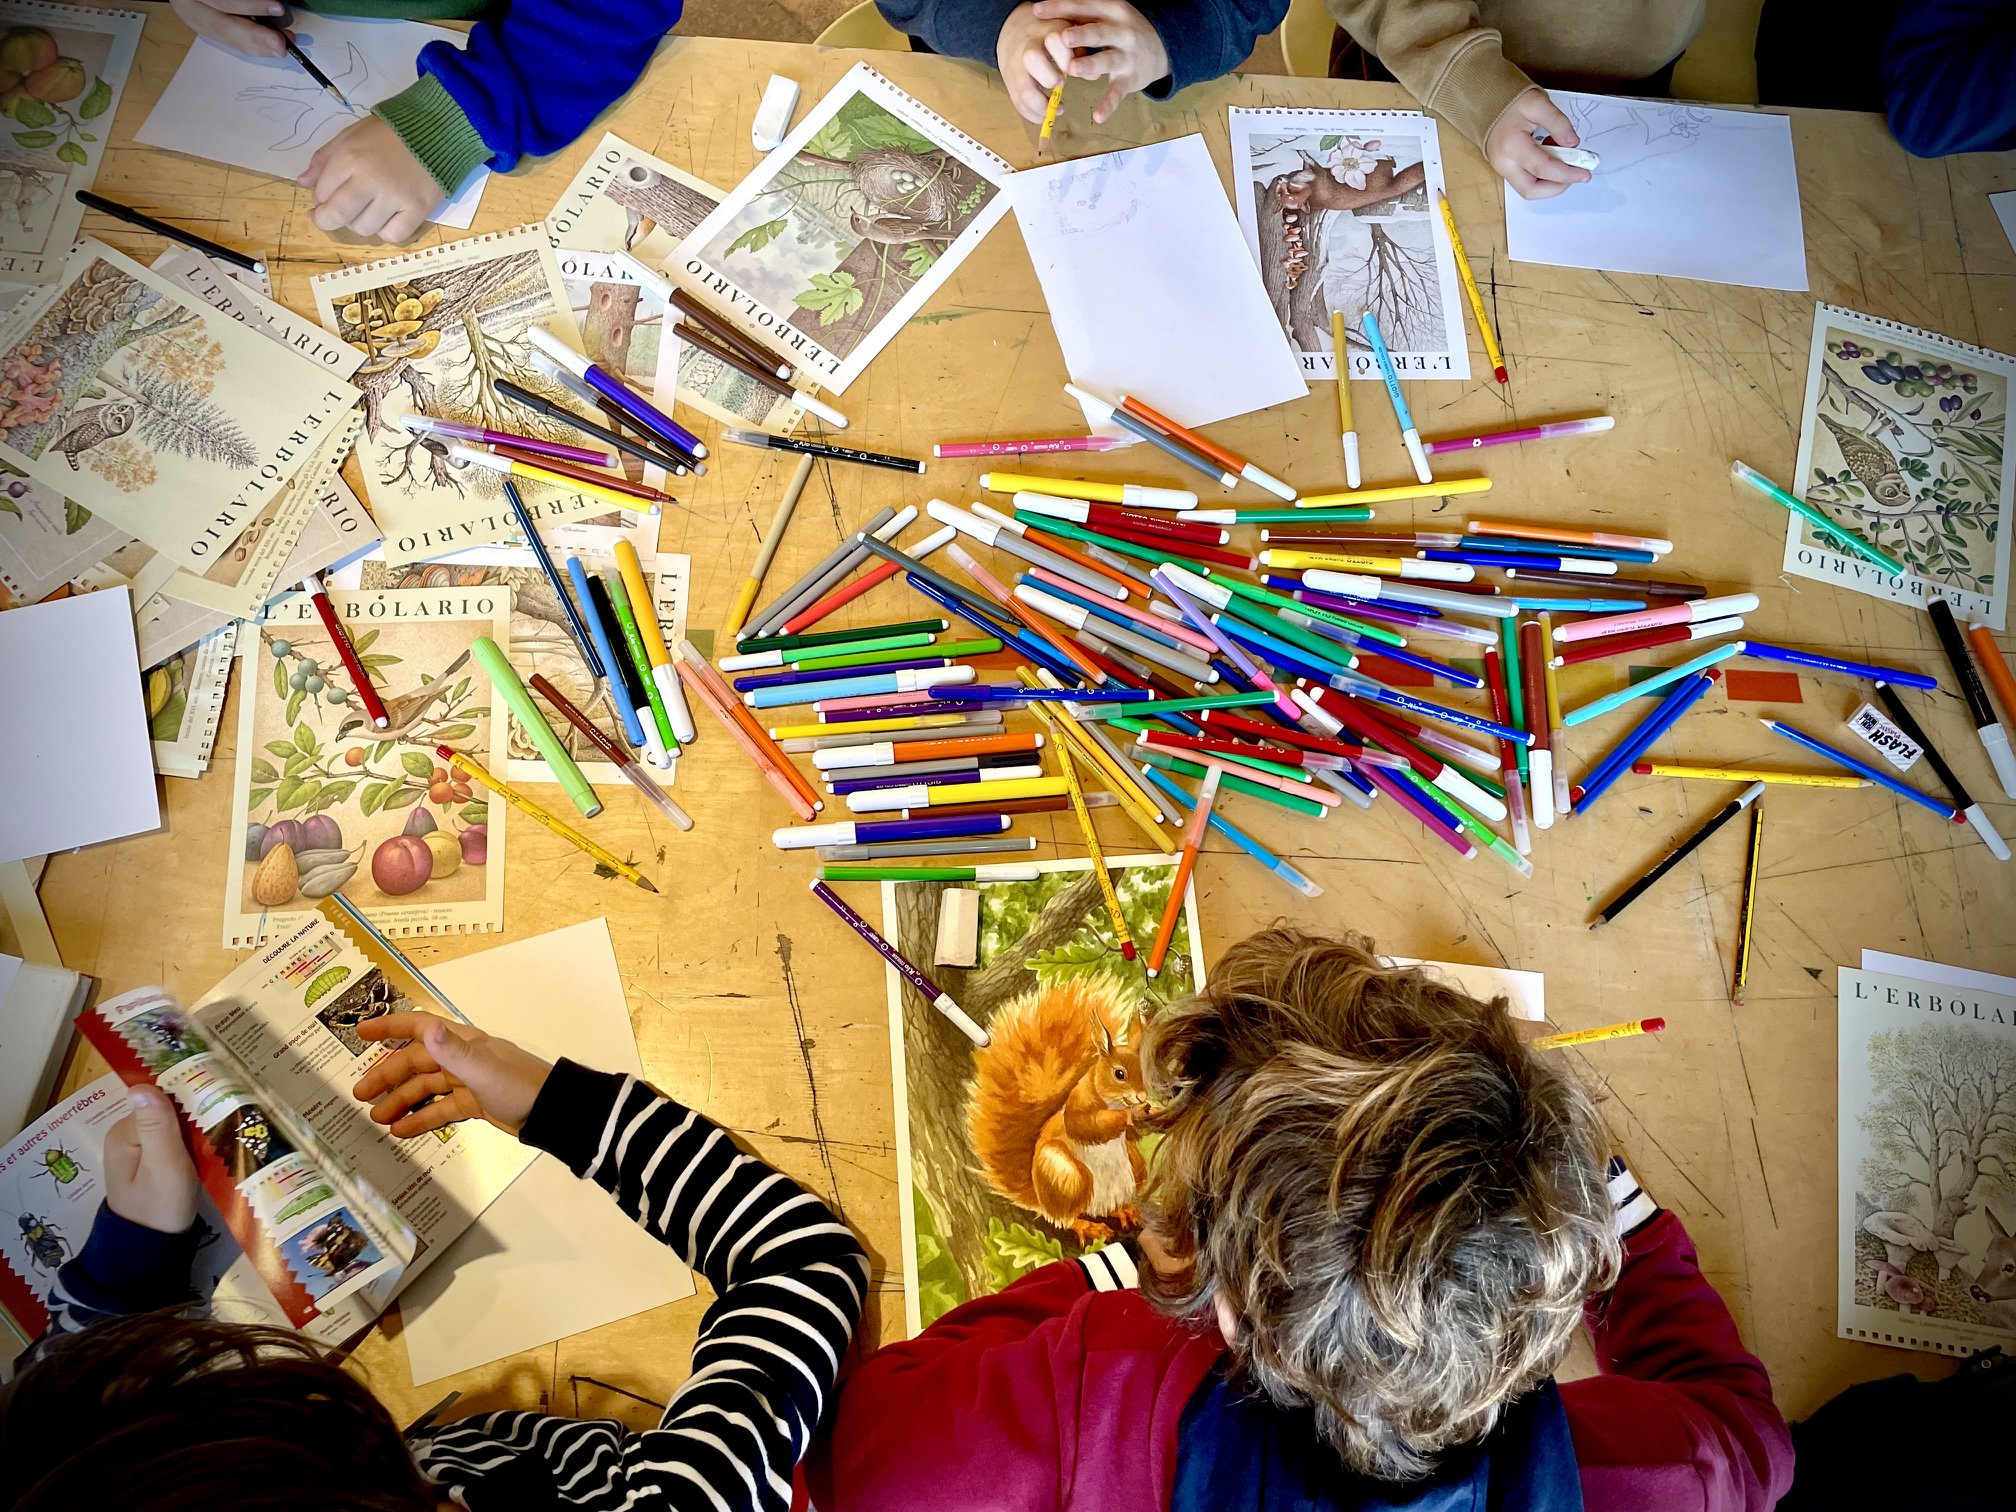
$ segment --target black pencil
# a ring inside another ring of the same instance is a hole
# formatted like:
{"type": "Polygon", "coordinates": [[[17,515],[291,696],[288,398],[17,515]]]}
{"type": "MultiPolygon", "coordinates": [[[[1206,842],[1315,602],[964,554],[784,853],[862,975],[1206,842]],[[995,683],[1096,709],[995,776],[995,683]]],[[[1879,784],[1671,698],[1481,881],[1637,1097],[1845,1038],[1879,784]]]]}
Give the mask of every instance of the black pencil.
{"type": "Polygon", "coordinates": [[[611,429],[603,427],[508,380],[499,378],[493,385],[500,394],[538,413],[542,413],[645,462],[659,467],[669,473],[686,474],[689,470],[686,464],[668,455],[633,441],[611,429]]]}
{"type": "Polygon", "coordinates": [[[1763,794],[1765,783],[1753,782],[1691,836],[1672,851],[1603,910],[1589,926],[1592,930],[1612,920],[1689,854],[1763,794]]]}
{"type": "Polygon", "coordinates": [[[298,45],[292,34],[277,20],[260,18],[259,24],[266,26],[281,37],[287,53],[315,82],[347,110],[355,109],[334,83],[305,53],[298,45]]]}
{"type": "Polygon", "coordinates": [[[90,208],[198,251],[210,257],[257,274],[264,274],[267,270],[265,263],[244,253],[225,247],[195,233],[156,219],[142,212],[86,190],[80,189],[73,192],[78,202],[90,208]]]}

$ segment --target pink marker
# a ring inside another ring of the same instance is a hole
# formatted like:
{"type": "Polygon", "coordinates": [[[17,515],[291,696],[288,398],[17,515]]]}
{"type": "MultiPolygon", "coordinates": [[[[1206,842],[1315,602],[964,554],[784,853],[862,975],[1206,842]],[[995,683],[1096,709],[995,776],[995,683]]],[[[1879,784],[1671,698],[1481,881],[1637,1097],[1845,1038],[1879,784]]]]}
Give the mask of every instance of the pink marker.
{"type": "Polygon", "coordinates": [[[617,460],[614,453],[603,449],[579,447],[513,433],[498,431],[468,423],[445,420],[410,413],[398,417],[398,424],[416,435],[431,435],[471,443],[506,446],[522,452],[595,466],[612,466],[617,460]]]}
{"type": "Polygon", "coordinates": [[[1089,435],[1067,437],[1014,439],[986,442],[940,443],[933,446],[934,458],[959,458],[1033,454],[1050,454],[1080,452],[1104,452],[1132,444],[1128,441],[1102,436],[1089,435]]]}
{"type": "Polygon", "coordinates": [[[1431,455],[1546,439],[1604,432],[1614,428],[1615,418],[1605,415],[1465,436],[1423,440],[1424,451],[1431,455]]]}
{"type": "Polygon", "coordinates": [[[1745,614],[1759,608],[1758,595],[1746,593],[1688,601],[1660,608],[1594,618],[1556,627],[1553,634],[1556,642],[1571,642],[1745,614]]]}

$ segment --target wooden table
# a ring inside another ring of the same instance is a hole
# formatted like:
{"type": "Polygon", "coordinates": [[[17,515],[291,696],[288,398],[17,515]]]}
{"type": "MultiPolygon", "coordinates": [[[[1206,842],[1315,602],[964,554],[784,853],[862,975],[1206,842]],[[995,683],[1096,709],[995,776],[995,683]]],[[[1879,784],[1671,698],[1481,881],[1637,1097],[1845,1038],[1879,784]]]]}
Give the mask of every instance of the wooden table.
{"type": "MultiPolygon", "coordinates": [[[[1682,1214],[1790,1413],[1803,1414],[1850,1381],[1942,1363],[1834,1338],[1834,970],[1866,946],[2016,973],[2016,868],[1999,867],[1973,836],[1880,793],[1795,790],[1772,796],[1749,1006],[1727,1004],[1743,845],[1733,827],[1619,924],[1597,935],[1583,927],[1592,904],[1727,799],[1721,785],[1630,780],[1597,813],[1540,836],[1529,883],[1486,855],[1465,865],[1385,804],[1311,826],[1245,801],[1233,813],[1327,888],[1307,905],[1214,844],[1197,874],[1210,947],[1286,913],[1308,927],[1364,930],[1392,953],[1542,969],[1553,1019],[1570,1028],[1663,1012],[1668,1032],[1579,1053],[1623,1148],[1657,1197],[1682,1214]]],[[[1757,633],[1943,671],[1925,616],[1803,580],[1778,580],[1784,515],[1727,482],[1732,456],[1790,477],[1815,297],[2007,350],[2016,347],[2016,262],[1983,193],[2016,184],[2010,156],[1911,161],[1872,116],[1795,114],[1813,292],[1789,294],[1508,263],[1496,181],[1475,151],[1445,132],[1450,196],[1493,310],[1514,380],[1412,385],[1418,423],[1431,435],[1604,409],[1619,421],[1608,439],[1489,452],[1495,514],[1614,524],[1673,537],[1685,575],[1764,593],[1757,633]]],[[[877,1264],[870,1337],[899,1334],[901,1270],[883,974],[877,961],[805,893],[806,859],[776,853],[764,837],[784,812],[729,743],[710,730],[683,764],[678,795],[698,820],[690,836],[646,825],[633,798],[614,792],[596,835],[655,860],[663,898],[592,879],[580,855],[532,825],[513,827],[506,923],[513,940],[602,914],[612,928],[644,1061],[653,1078],[846,1211],[877,1264]]],[[[858,444],[915,455],[942,439],[1070,431],[1057,340],[1011,216],[843,398],[858,444]]],[[[106,994],[153,982],[193,999],[236,964],[218,940],[235,706],[205,779],[167,782],[162,832],[53,859],[41,892],[66,963],[97,976],[106,994]]],[[[279,298],[309,310],[308,276],[381,251],[317,233],[293,185],[130,145],[133,132],[175,68],[187,38],[165,8],[152,9],[99,188],[273,259],[279,298]]],[[[747,127],[770,74],[793,76],[814,102],[859,55],[739,41],[679,38],[604,125],[725,187],[754,166],[747,127]]],[[[706,1296],[456,1377],[470,1410],[512,1406],[650,1417],[598,1380],[662,1399],[677,1382],[706,1296]]],[[[664,522],[663,548],[693,555],[694,626],[719,625],[793,459],[729,448],[664,522]]],[[[1102,132],[1070,113],[1075,153],[1202,131],[1225,167],[1227,106],[1406,106],[1394,87],[1243,76],[1194,89],[1162,108],[1132,99],[1102,132]]],[[[1014,116],[992,71],[935,57],[873,54],[875,66],[1018,165],[1034,162],[1033,132],[1014,116]]],[[[874,508],[926,498],[913,479],[857,468],[821,470],[772,571],[773,587],[792,579],[874,508]]],[[[1307,486],[1338,481],[1331,389],[1318,384],[1306,400],[1214,428],[1219,439],[1307,486]]],[[[1789,752],[1718,693],[1661,749],[1772,764],[1789,752]]],[[[489,184],[477,230],[540,219],[588,149],[588,143],[489,184]]],[[[411,1387],[395,1313],[354,1358],[397,1415],[415,1413],[445,1389],[411,1387]]],[[[1950,693],[1930,725],[1978,796],[1996,787],[1950,693]]],[[[1406,475],[1384,400],[1361,388],[1370,477],[1406,475]]],[[[1837,680],[1802,685],[1809,728],[1837,721],[1866,690],[1837,680]]],[[[964,501],[980,468],[934,463],[927,493],[964,501]]],[[[496,943],[472,937],[417,945],[422,965],[496,943]]],[[[1034,828],[1061,855],[1080,849],[1066,815],[1034,828]]],[[[849,613],[866,623],[906,604],[884,588],[849,613]]],[[[95,234],[150,255],[148,239],[94,217],[95,234]]],[[[1578,738],[1576,770],[1615,736],[1578,738]]],[[[1104,836],[1123,851],[1139,843],[1117,818],[1104,836]]],[[[1989,806],[2003,831],[2016,833],[2016,807],[1989,806]]],[[[1461,517],[1432,499],[1413,518],[1461,517]]],[[[100,1069],[80,1056],[72,1084],[100,1069]]]]}

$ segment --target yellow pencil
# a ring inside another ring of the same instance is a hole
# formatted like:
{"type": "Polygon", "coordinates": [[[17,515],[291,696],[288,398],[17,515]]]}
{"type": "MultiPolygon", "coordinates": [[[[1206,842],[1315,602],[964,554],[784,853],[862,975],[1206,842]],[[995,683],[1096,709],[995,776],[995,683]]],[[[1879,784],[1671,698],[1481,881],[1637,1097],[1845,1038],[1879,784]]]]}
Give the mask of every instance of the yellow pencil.
{"type": "Polygon", "coordinates": [[[1699,766],[1679,763],[1647,762],[1634,763],[1633,772],[1639,775],[1745,783],[1760,782],[1768,784],[1828,788],[1856,788],[1869,785],[1866,778],[1844,774],[1699,766]]]}
{"type": "Polygon", "coordinates": [[[1496,379],[1501,385],[1509,382],[1509,376],[1471,268],[1451,209],[1445,196],[1437,196],[1441,212],[1449,236],[1456,265],[1496,379]]]}
{"type": "Polygon", "coordinates": [[[1662,1016],[1578,1031],[1558,1033],[1540,1037],[1529,1042],[1529,1049],[1547,1049],[1581,1045],[1607,1040],[1661,1032],[1666,1024],[1662,1016]]]}
{"type": "Polygon", "coordinates": [[[1108,872],[1107,865],[1076,769],[1075,759],[1070,748],[1060,744],[1060,762],[1073,812],[1086,842],[1089,861],[1100,883],[1102,893],[1123,957],[1131,962],[1137,954],[1119,899],[1108,872]]]}
{"type": "Polygon", "coordinates": [[[1039,132],[1039,144],[1049,143],[1060,110],[1064,92],[1064,82],[1060,79],[1059,83],[1050,91],[1044,115],[1039,132]]]}
{"type": "Polygon", "coordinates": [[[1754,808],[1745,880],[1745,889],[1738,952],[1731,994],[1732,1005],[1743,1006],[1752,950],[1754,912],[1758,887],[1762,824],[1764,807],[1760,801],[1754,808]]]}
{"type": "Polygon", "coordinates": [[[1332,311],[1333,352],[1337,386],[1337,402],[1341,441],[1348,489],[1356,490],[1361,484],[1359,449],[1351,396],[1348,345],[1345,316],[1342,311],[1332,311]]]}
{"type": "Polygon", "coordinates": [[[639,870],[618,858],[614,854],[582,834],[487,771],[476,762],[444,745],[436,745],[434,749],[438,757],[498,795],[552,832],[571,843],[620,876],[653,893],[660,891],[639,870]]]}
{"type": "Polygon", "coordinates": [[[1303,496],[1296,501],[1296,508],[1316,509],[1333,506],[1360,506],[1385,501],[1481,493],[1492,489],[1491,479],[1484,477],[1444,477],[1425,484],[1413,482],[1364,488],[1303,496]]]}
{"type": "Polygon", "coordinates": [[[860,721],[804,724],[770,727],[769,734],[775,740],[824,737],[845,734],[857,734],[958,727],[969,723],[961,714],[942,714],[938,715],[892,716],[860,721]]]}
{"type": "MultiPolygon", "coordinates": [[[[1162,854],[1174,854],[1175,845],[1161,828],[1162,812],[1159,805],[1103,750],[1065,709],[1031,703],[1029,710],[1068,752],[1076,754],[1088,769],[1097,773],[1128,816],[1162,854]]],[[[1031,687],[1040,685],[1033,672],[1026,667],[1017,668],[1017,676],[1031,687]]]]}

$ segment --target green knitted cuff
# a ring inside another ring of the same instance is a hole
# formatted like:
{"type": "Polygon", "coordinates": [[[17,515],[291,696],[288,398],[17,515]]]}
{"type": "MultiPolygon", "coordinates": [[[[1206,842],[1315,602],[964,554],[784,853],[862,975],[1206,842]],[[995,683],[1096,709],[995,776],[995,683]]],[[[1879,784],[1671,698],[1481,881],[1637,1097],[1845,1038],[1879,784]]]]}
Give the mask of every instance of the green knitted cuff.
{"type": "Polygon", "coordinates": [[[488,163],[493,155],[460,106],[432,74],[423,74],[414,85],[380,102],[373,112],[385,119],[402,141],[448,194],[452,194],[473,170],[488,163]]]}

